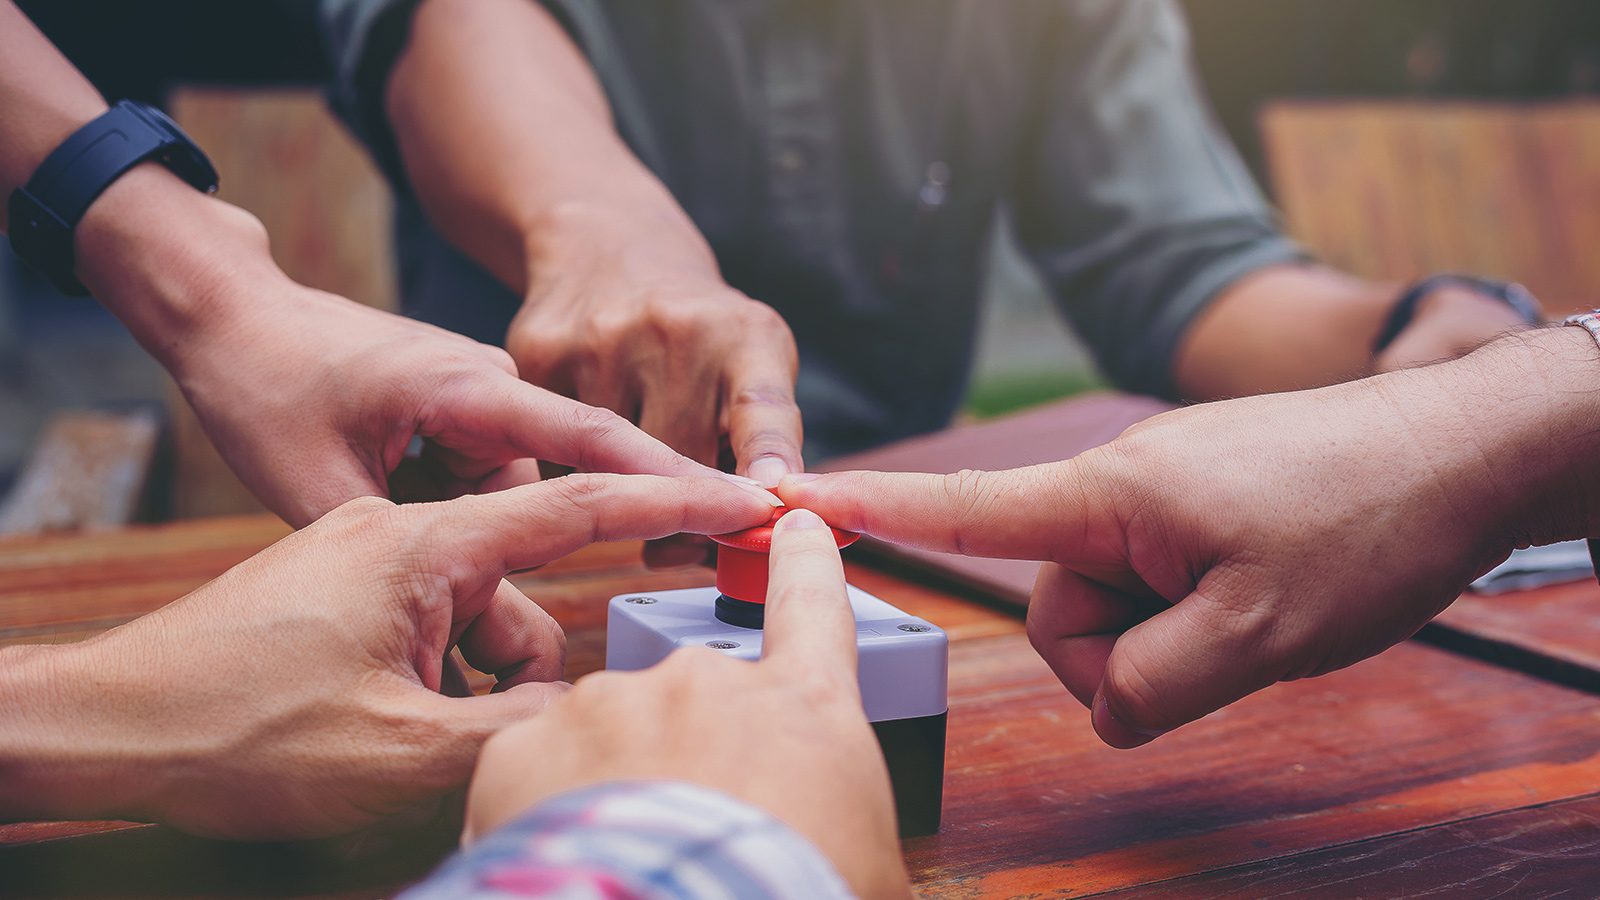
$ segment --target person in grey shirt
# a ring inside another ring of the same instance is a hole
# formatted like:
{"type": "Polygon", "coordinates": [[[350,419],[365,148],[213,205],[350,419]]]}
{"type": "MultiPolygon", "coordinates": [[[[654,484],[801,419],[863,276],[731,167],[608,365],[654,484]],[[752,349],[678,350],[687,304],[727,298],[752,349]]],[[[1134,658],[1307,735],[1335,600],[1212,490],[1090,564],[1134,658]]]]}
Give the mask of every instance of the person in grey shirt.
{"type": "Polygon", "coordinates": [[[969,368],[986,238],[997,214],[1005,214],[1066,315],[1117,386],[1172,398],[1201,399],[1315,386],[1451,355],[1523,320],[1502,302],[1463,286],[1431,291],[1401,335],[1375,357],[1372,344],[1400,291],[1318,267],[1286,236],[1211,114],[1192,70],[1185,20],[1173,0],[856,0],[320,0],[320,16],[338,72],[334,103],[402,189],[398,229],[403,289],[408,312],[487,342],[504,342],[526,380],[623,414],[690,458],[728,464],[768,485],[801,467],[801,410],[807,459],[847,452],[945,426],[957,406],[969,368]]]}

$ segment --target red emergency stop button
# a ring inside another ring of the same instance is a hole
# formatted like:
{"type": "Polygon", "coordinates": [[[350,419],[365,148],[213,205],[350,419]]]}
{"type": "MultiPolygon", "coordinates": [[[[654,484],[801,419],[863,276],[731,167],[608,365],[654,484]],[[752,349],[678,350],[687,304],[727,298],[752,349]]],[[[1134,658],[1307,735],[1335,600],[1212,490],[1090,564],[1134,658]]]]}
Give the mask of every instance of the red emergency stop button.
{"type": "MultiPolygon", "coordinates": [[[[717,588],[726,597],[753,603],[764,603],[766,599],[773,527],[788,510],[781,507],[775,510],[770,520],[764,525],[742,531],[711,537],[720,546],[717,563],[717,588]]],[[[837,547],[842,549],[858,539],[859,534],[831,528],[837,547]]]]}

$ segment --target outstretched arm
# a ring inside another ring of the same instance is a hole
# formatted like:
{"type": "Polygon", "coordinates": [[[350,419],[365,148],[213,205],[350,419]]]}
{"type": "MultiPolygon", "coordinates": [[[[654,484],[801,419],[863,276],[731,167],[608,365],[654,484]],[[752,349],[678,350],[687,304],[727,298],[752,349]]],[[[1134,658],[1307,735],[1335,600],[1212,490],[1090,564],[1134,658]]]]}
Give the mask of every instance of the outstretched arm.
{"type": "Polygon", "coordinates": [[[1550,328],[1500,339],[1460,360],[1315,390],[1195,406],[1150,419],[1108,445],[1063,462],[1010,471],[946,476],[858,473],[785,480],[778,492],[789,506],[814,509],[837,526],[927,548],[1044,561],[1027,615],[1030,639],[1072,693],[1091,708],[1096,731],[1112,746],[1134,747],[1278,681],[1318,675],[1350,665],[1407,638],[1514,548],[1600,534],[1600,348],[1579,328],[1550,328]]]}
{"type": "Polygon", "coordinates": [[[524,379],[637,420],[645,431],[700,462],[715,464],[721,443],[730,444],[740,472],[772,485],[785,472],[801,470],[801,425],[793,394],[798,355],[788,327],[774,310],[726,286],[711,249],[664,185],[634,156],[615,130],[605,96],[583,56],[548,11],[528,0],[427,0],[416,10],[409,43],[388,77],[386,106],[405,169],[423,205],[448,238],[526,298],[505,342],[524,379]]]}
{"type": "MultiPolygon", "coordinates": [[[[414,437],[423,437],[429,493],[443,497],[519,481],[512,463],[533,456],[593,470],[684,475],[704,470],[615,417],[523,383],[504,351],[295,284],[273,262],[261,223],[244,211],[195,190],[156,163],[144,163],[119,178],[89,207],[75,234],[77,275],[173,375],[229,464],[267,505],[299,527],[354,496],[390,496],[388,480],[414,437]]],[[[100,96],[9,0],[0,0],[0,164],[0,191],[8,197],[61,141],[107,108],[100,96]]]]}
{"type": "Polygon", "coordinates": [[[234,839],[282,839],[343,833],[465,786],[481,747],[497,730],[534,715],[563,693],[564,636],[556,622],[502,577],[509,571],[544,564],[594,541],[654,538],[683,531],[718,533],[767,521],[775,505],[770,493],[720,477],[686,479],[588,474],[439,503],[396,506],[373,497],[352,501],[170,605],[86,642],[0,648],[0,820],[123,819],[160,822],[191,833],[234,839]],[[474,697],[441,696],[447,656],[455,646],[475,669],[496,674],[496,692],[474,697]]]}

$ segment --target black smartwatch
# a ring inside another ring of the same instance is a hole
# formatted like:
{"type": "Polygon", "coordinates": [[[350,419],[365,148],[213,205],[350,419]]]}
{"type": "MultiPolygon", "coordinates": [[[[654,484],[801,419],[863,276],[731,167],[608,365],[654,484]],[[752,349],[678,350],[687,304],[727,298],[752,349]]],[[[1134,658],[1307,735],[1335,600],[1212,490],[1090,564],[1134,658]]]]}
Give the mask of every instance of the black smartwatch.
{"type": "Polygon", "coordinates": [[[1462,288],[1499,301],[1511,308],[1530,325],[1543,324],[1543,316],[1537,301],[1526,288],[1519,284],[1502,282],[1470,275],[1454,273],[1440,273],[1425,278],[1412,285],[1396,303],[1374,345],[1372,354],[1375,358],[1394,341],[1413,319],[1420,301],[1433,292],[1446,287],[1462,288]]]}
{"type": "Polygon", "coordinates": [[[11,246],[18,256],[43,273],[64,294],[86,297],[89,292],[75,275],[74,230],[93,201],[128,169],[147,160],[157,160],[186,182],[205,193],[215,192],[219,178],[210,160],[172,120],[153,106],[125,99],[69,137],[42,162],[26,185],[12,192],[8,207],[11,246]]]}

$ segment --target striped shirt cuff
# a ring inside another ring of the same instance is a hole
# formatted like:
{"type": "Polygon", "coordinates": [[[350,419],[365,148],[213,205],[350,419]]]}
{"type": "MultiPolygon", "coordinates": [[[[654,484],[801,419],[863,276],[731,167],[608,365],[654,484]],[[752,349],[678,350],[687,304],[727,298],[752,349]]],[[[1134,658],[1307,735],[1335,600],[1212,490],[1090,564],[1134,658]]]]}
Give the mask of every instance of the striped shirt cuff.
{"type": "Polygon", "coordinates": [[[558,795],[459,852],[423,882],[401,895],[400,900],[512,900],[517,897],[553,900],[844,900],[855,896],[822,852],[797,832],[759,808],[712,789],[683,782],[641,781],[603,784],[558,795]]]}

